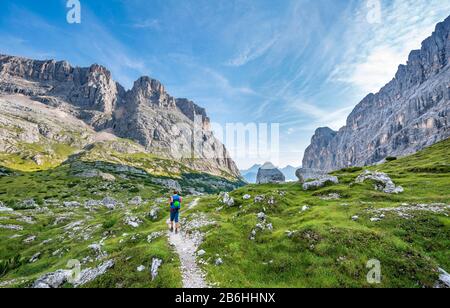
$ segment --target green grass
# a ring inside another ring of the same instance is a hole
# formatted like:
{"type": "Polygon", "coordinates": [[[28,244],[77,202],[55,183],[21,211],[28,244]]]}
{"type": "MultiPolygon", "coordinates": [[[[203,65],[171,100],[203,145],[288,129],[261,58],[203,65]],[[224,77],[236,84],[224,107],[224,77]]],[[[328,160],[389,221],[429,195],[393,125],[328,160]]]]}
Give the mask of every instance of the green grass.
{"type": "Polygon", "coordinates": [[[397,185],[403,185],[405,192],[398,195],[390,195],[376,191],[371,183],[352,185],[355,179],[364,168],[350,168],[334,173],[340,180],[340,184],[322,188],[318,190],[305,192],[298,183],[278,185],[249,185],[230,193],[236,199],[236,206],[217,211],[220,206],[216,196],[204,198],[195,211],[207,212],[217,222],[217,226],[207,228],[207,236],[201,248],[208,252],[204,258],[211,264],[204,267],[210,281],[216,282],[223,287],[433,287],[438,278],[437,267],[450,271],[450,210],[445,215],[420,212],[414,212],[414,218],[407,220],[389,212],[381,222],[371,222],[374,209],[399,206],[403,203],[413,204],[450,203],[450,176],[444,167],[450,164],[449,149],[450,141],[445,141],[412,156],[391,161],[383,165],[367,168],[388,173],[397,185]],[[264,210],[274,227],[273,232],[265,231],[257,234],[255,242],[248,239],[257,222],[256,214],[264,210]],[[367,260],[378,259],[382,267],[382,283],[373,285],[367,282],[367,260]],[[253,197],[263,194],[267,200],[271,197],[275,198],[277,204],[254,203],[253,197]],[[332,193],[339,193],[342,199],[326,201],[319,198],[332,193]],[[215,255],[220,255],[224,261],[224,266],[214,266],[215,255]],[[252,199],[243,201],[244,194],[250,194],[252,199]],[[288,237],[285,231],[295,231],[294,236],[288,237]],[[303,205],[310,206],[309,210],[302,212],[303,205]],[[360,217],[356,222],[351,219],[355,214],[360,217]]]}
{"type": "MultiPolygon", "coordinates": [[[[303,191],[299,183],[289,183],[281,185],[249,185],[232,191],[231,195],[235,200],[235,207],[223,207],[216,195],[205,195],[194,209],[183,211],[182,215],[187,218],[200,211],[217,223],[202,229],[206,237],[201,247],[207,252],[203,258],[209,263],[203,266],[209,281],[220,287],[408,287],[416,288],[433,287],[438,277],[438,266],[450,272],[450,212],[436,214],[425,212],[414,212],[412,219],[404,219],[390,212],[379,222],[370,222],[376,209],[412,204],[450,203],[449,152],[450,141],[445,141],[412,156],[389,161],[385,164],[366,168],[387,172],[397,185],[403,185],[405,192],[398,195],[389,195],[375,190],[372,183],[354,184],[354,180],[365,168],[349,168],[333,173],[340,179],[340,184],[327,186],[314,191],[303,191]],[[382,279],[381,284],[368,284],[366,277],[368,270],[365,265],[371,258],[381,261],[382,279]],[[248,238],[258,222],[257,213],[262,211],[266,213],[268,223],[273,224],[274,230],[259,232],[253,242],[248,238]],[[342,197],[337,200],[321,199],[332,193],[337,193],[342,197]],[[224,260],[224,265],[215,266],[214,262],[218,256],[224,260]],[[263,202],[255,203],[253,198],[259,195],[266,197],[263,202]],[[253,197],[249,200],[242,199],[245,193],[253,197]],[[351,218],[355,215],[360,217],[355,222],[351,218]],[[288,237],[286,231],[293,231],[292,236],[288,237]],[[310,207],[307,211],[301,211],[304,206],[310,207]],[[276,203],[268,204],[272,198],[276,203]]],[[[118,174],[113,171],[118,164],[123,164],[128,155],[114,153],[117,157],[111,161],[97,160],[102,157],[74,156],[70,162],[43,170],[22,172],[20,168],[13,170],[2,167],[1,171],[9,176],[0,176],[0,201],[6,205],[18,209],[15,213],[0,213],[0,225],[21,225],[24,231],[0,230],[0,282],[13,281],[12,287],[28,287],[37,278],[46,273],[65,268],[69,260],[91,258],[83,267],[94,267],[100,263],[87,246],[105,239],[103,248],[116,263],[114,268],[84,287],[181,287],[180,262],[164,235],[148,244],[147,236],[154,232],[166,230],[166,204],[156,201],[168,195],[167,189],[154,184],[153,179],[162,178],[160,174],[118,174]],[[102,208],[92,211],[82,208],[70,209],[50,204],[47,212],[20,208],[22,200],[33,199],[41,206],[52,200],[71,201],[101,200],[108,195],[127,205],[112,211],[102,208]],[[100,178],[78,178],[80,170],[93,168],[115,175],[116,180],[111,183],[100,178]],[[152,281],[148,270],[154,257],[164,260],[157,279],[152,281]],[[124,218],[128,215],[138,216],[144,222],[136,229],[124,224],[124,218]],[[84,220],[82,229],[72,234],[65,229],[68,223],[84,220]],[[155,222],[147,214],[153,206],[160,207],[162,212],[155,222]],[[139,194],[145,200],[142,206],[129,206],[128,201],[139,194]],[[20,221],[17,213],[33,217],[34,225],[20,221]],[[42,254],[36,263],[27,262],[37,251],[42,254]],[[26,244],[23,240],[31,235],[37,235],[36,241],[26,244]],[[69,215],[65,221],[56,224],[56,219],[63,215],[69,215]],[[140,264],[147,267],[142,273],[135,270],[140,264]]],[[[183,185],[192,185],[209,193],[218,192],[210,184],[224,179],[197,173],[173,163],[174,168],[182,172],[176,179],[183,185]]],[[[148,171],[153,161],[164,164],[161,171],[172,167],[170,161],[137,153],[133,158],[135,168],[148,171]]],[[[71,150],[63,147],[60,152],[71,150]]]]}

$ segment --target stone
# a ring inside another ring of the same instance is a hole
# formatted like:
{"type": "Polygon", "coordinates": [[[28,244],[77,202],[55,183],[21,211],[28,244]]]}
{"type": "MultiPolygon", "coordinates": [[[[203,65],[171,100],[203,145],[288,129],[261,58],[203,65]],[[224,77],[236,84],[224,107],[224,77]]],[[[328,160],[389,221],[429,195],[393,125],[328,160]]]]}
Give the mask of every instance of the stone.
{"type": "Polygon", "coordinates": [[[257,214],[258,219],[261,221],[265,221],[266,217],[265,213],[261,212],[257,214]]]}
{"type": "Polygon", "coordinates": [[[35,254],[29,259],[29,263],[34,263],[38,261],[41,255],[41,252],[39,252],[35,254]]]}
{"type": "Polygon", "coordinates": [[[400,65],[394,78],[376,94],[369,94],[357,105],[346,120],[346,125],[338,131],[334,131],[329,128],[318,128],[312,138],[310,146],[305,150],[302,166],[306,168],[310,168],[328,171],[333,171],[349,167],[360,167],[375,164],[389,157],[400,157],[413,154],[431,145],[450,137],[449,125],[450,121],[448,82],[450,75],[448,60],[450,56],[450,48],[448,48],[448,39],[450,31],[450,16],[445,21],[436,25],[436,31],[422,43],[421,49],[412,51],[406,65],[400,65]]]}
{"type": "Polygon", "coordinates": [[[110,197],[107,197],[102,200],[102,205],[111,210],[114,210],[119,204],[120,203],[116,200],[110,197]]]}
{"type": "Polygon", "coordinates": [[[224,263],[222,259],[223,258],[217,258],[215,261],[215,265],[218,266],[222,265],[224,263]]]}
{"type": "Polygon", "coordinates": [[[305,205],[305,206],[302,207],[302,212],[304,212],[310,209],[309,207],[305,205]]]}
{"type": "Polygon", "coordinates": [[[77,287],[81,286],[94,280],[98,277],[104,274],[116,264],[113,260],[109,260],[95,268],[89,268],[82,271],[81,272],[78,278],[74,281],[73,286],[77,287]]]}
{"type": "Polygon", "coordinates": [[[58,288],[60,287],[67,282],[72,272],[69,270],[58,270],[58,271],[44,275],[39,278],[33,283],[32,288],[58,288]]]}
{"type": "Polygon", "coordinates": [[[305,182],[302,186],[304,190],[312,190],[317,189],[323,187],[328,184],[338,184],[339,182],[338,178],[334,176],[324,176],[319,179],[309,182],[305,182]]]}
{"type": "Polygon", "coordinates": [[[150,272],[151,273],[152,281],[155,280],[158,275],[158,273],[159,269],[163,262],[162,260],[157,258],[153,258],[152,260],[152,264],[150,272]]]}
{"type": "Polygon", "coordinates": [[[0,200],[0,212],[10,212],[14,211],[13,209],[5,206],[4,205],[0,200]]]}
{"type": "Polygon", "coordinates": [[[323,177],[328,175],[327,172],[320,170],[308,168],[300,168],[296,170],[296,176],[299,180],[300,183],[304,183],[309,180],[315,180],[323,177]]]}
{"type": "Polygon", "coordinates": [[[361,175],[359,175],[355,181],[357,183],[362,183],[368,180],[376,181],[375,189],[383,192],[389,194],[398,194],[403,192],[405,190],[400,186],[397,187],[389,176],[385,173],[381,172],[365,170],[361,175]]]}
{"type": "Polygon", "coordinates": [[[284,183],[286,180],[284,174],[271,163],[267,162],[260,168],[259,168],[257,176],[257,181],[256,179],[257,184],[271,184],[284,183]]]}
{"type": "Polygon", "coordinates": [[[446,286],[446,288],[450,288],[450,273],[449,275],[446,271],[441,268],[438,269],[439,273],[439,278],[440,282],[446,286]]]}
{"type": "Polygon", "coordinates": [[[235,202],[233,198],[230,196],[228,192],[224,192],[220,194],[221,202],[227,206],[230,207],[234,206],[235,202]]]}
{"type": "Polygon", "coordinates": [[[206,251],[204,250],[200,250],[197,252],[197,256],[201,257],[205,255],[206,253],[206,251]]]}
{"type": "Polygon", "coordinates": [[[138,206],[142,204],[143,202],[143,201],[142,197],[138,196],[135,197],[128,202],[130,206],[131,205],[138,206]]]}
{"type": "Polygon", "coordinates": [[[143,272],[145,270],[145,266],[141,265],[138,267],[137,268],[138,273],[139,272],[143,272]]]}
{"type": "Polygon", "coordinates": [[[355,221],[357,221],[359,218],[359,216],[355,216],[357,215],[353,216],[352,215],[352,220],[355,221]]]}
{"type": "Polygon", "coordinates": [[[243,200],[247,200],[251,199],[251,195],[247,194],[246,193],[243,197],[243,200]]]}
{"type": "Polygon", "coordinates": [[[12,230],[17,231],[22,231],[23,229],[23,227],[22,226],[14,225],[6,225],[0,224],[0,229],[12,230]]]}
{"type": "Polygon", "coordinates": [[[149,235],[148,234],[147,241],[149,243],[150,243],[154,241],[156,239],[163,236],[165,234],[162,232],[154,232],[149,235]]]}
{"type": "Polygon", "coordinates": [[[124,223],[134,228],[138,228],[143,222],[138,217],[134,216],[126,216],[124,219],[124,223]]]}
{"type": "Polygon", "coordinates": [[[158,206],[153,206],[150,211],[148,216],[149,216],[150,219],[154,221],[158,219],[159,215],[159,214],[161,210],[158,206]]]}
{"type": "Polygon", "coordinates": [[[82,205],[79,202],[75,201],[71,201],[67,202],[63,202],[64,207],[69,207],[67,208],[75,207],[79,207],[82,205]]]}
{"type": "Polygon", "coordinates": [[[33,235],[34,236],[30,236],[24,240],[23,239],[23,243],[29,244],[30,243],[36,240],[37,237],[33,235]]]}

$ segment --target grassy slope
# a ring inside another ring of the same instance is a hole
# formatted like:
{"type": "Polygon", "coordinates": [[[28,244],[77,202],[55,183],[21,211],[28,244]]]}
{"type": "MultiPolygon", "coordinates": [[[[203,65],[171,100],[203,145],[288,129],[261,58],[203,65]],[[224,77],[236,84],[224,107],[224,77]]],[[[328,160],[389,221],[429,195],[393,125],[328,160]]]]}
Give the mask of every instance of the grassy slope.
{"type": "MultiPolygon", "coordinates": [[[[130,173],[127,179],[117,178],[116,182],[107,182],[98,178],[82,179],[73,176],[67,164],[56,169],[31,173],[16,174],[16,176],[0,177],[0,201],[15,208],[22,200],[32,198],[42,206],[46,200],[57,199],[61,205],[63,201],[77,201],[82,204],[89,199],[100,200],[107,195],[125,203],[135,196],[141,196],[146,202],[141,206],[128,206],[111,211],[101,208],[93,212],[83,208],[69,209],[54,205],[49,205],[50,212],[37,212],[33,210],[20,210],[15,213],[0,213],[0,224],[6,225],[10,224],[23,226],[24,231],[0,230],[0,260],[5,261],[15,258],[19,260],[17,267],[10,270],[1,278],[0,282],[18,279],[14,286],[28,286],[38,277],[47,272],[65,268],[68,260],[75,259],[81,260],[86,257],[95,255],[88,247],[91,243],[97,243],[103,238],[107,237],[104,250],[115,260],[116,266],[103,276],[87,286],[98,287],[172,287],[181,285],[181,278],[178,269],[178,260],[170,248],[165,236],[148,243],[147,236],[156,231],[165,231],[165,211],[161,212],[157,221],[153,221],[147,216],[150,209],[154,204],[164,210],[167,204],[156,202],[158,198],[167,195],[167,191],[142,178],[135,178],[130,173]],[[86,240],[77,236],[73,239],[64,228],[70,223],[81,220],[85,221],[79,234],[89,234],[90,238],[86,240]],[[158,278],[152,282],[148,271],[153,257],[161,258],[163,262],[158,278]],[[144,223],[136,229],[124,224],[124,217],[129,214],[139,217],[144,223]],[[17,212],[25,216],[33,217],[34,224],[17,221],[17,212]],[[42,253],[39,261],[31,264],[27,262],[37,251],[42,253]],[[38,238],[30,244],[23,243],[24,238],[35,234],[38,238]],[[70,215],[67,220],[55,225],[56,217],[70,215]],[[140,265],[146,265],[148,269],[140,274],[135,270],[140,265]],[[52,256],[59,249],[63,249],[63,255],[52,256]],[[42,244],[42,241],[53,239],[50,243],[42,244]],[[11,239],[12,235],[20,235],[20,237],[11,239]]],[[[97,266],[102,261],[96,261],[85,264],[83,268],[97,266]]]]}
{"type": "Polygon", "coordinates": [[[202,247],[207,253],[205,257],[210,263],[205,268],[211,281],[218,282],[220,287],[368,287],[372,286],[387,287],[432,287],[438,278],[436,270],[439,266],[450,272],[450,218],[446,215],[426,213],[415,213],[413,219],[407,220],[389,212],[381,222],[370,222],[372,209],[398,206],[404,203],[432,203],[437,202],[450,204],[449,177],[450,155],[448,150],[450,139],[412,156],[367,169],[385,171],[392,177],[395,183],[404,187],[406,191],[399,195],[389,195],[375,191],[371,183],[350,185],[362,170],[358,168],[335,172],[342,183],[310,192],[303,191],[298,183],[279,185],[247,186],[231,193],[238,206],[217,211],[220,204],[216,196],[204,198],[195,210],[207,212],[218,222],[217,226],[207,228],[207,237],[202,247]],[[382,283],[378,285],[369,285],[366,280],[367,273],[366,264],[369,259],[379,259],[382,267],[382,283]],[[249,236],[257,221],[256,213],[266,210],[268,222],[273,223],[274,231],[259,233],[254,241],[249,241],[249,236]],[[270,195],[276,199],[276,205],[270,205],[266,202],[255,204],[253,199],[256,195],[264,195],[267,201],[270,195]],[[341,200],[325,201],[318,197],[336,192],[342,196],[341,200]],[[223,258],[225,264],[219,267],[212,265],[217,254],[223,258]],[[285,231],[296,231],[295,236],[288,238],[285,231]],[[242,198],[246,194],[250,194],[252,199],[247,201],[242,198]],[[304,205],[311,207],[307,212],[300,211],[304,205]],[[357,222],[350,219],[353,215],[361,216],[357,222]]]}

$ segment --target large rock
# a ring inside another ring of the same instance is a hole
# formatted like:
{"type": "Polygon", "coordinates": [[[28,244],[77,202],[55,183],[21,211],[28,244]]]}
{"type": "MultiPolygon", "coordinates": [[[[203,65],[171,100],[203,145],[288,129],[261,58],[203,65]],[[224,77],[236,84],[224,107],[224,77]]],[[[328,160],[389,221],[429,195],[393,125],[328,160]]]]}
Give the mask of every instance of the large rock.
{"type": "Polygon", "coordinates": [[[373,172],[366,169],[362,174],[358,176],[355,182],[358,183],[362,183],[368,180],[371,180],[375,182],[375,189],[390,194],[396,194],[401,193],[405,190],[400,186],[396,186],[390,177],[386,173],[380,172],[373,172]]]}
{"type": "Polygon", "coordinates": [[[435,143],[450,137],[450,93],[449,89],[450,71],[450,17],[443,22],[437,25],[435,32],[422,43],[422,48],[411,52],[406,65],[400,65],[394,79],[384,87],[376,94],[370,94],[361,101],[352,112],[347,120],[347,124],[337,132],[327,128],[318,129],[312,139],[311,144],[306,150],[303,161],[303,167],[331,171],[353,166],[362,166],[375,164],[390,156],[399,157],[411,154],[435,143]]]}
{"type": "Polygon", "coordinates": [[[327,172],[321,170],[306,168],[299,168],[296,172],[296,177],[299,179],[300,183],[303,183],[309,180],[312,180],[320,178],[327,175],[327,172]]]}
{"type": "Polygon", "coordinates": [[[338,184],[339,182],[338,178],[334,176],[323,176],[313,181],[307,182],[305,182],[302,186],[304,190],[312,190],[320,188],[330,184],[338,184]]]}
{"type": "Polygon", "coordinates": [[[281,183],[285,183],[285,177],[281,171],[275,167],[272,163],[268,162],[267,162],[258,170],[257,179],[257,184],[281,183]]]}

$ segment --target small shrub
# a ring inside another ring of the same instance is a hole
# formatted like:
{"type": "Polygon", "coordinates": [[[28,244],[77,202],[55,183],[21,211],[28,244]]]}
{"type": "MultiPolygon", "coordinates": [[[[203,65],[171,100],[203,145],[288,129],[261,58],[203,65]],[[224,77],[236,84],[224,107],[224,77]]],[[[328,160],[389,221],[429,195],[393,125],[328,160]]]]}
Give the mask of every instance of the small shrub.
{"type": "Polygon", "coordinates": [[[388,162],[396,161],[397,159],[397,157],[387,157],[386,160],[388,162]]]}

